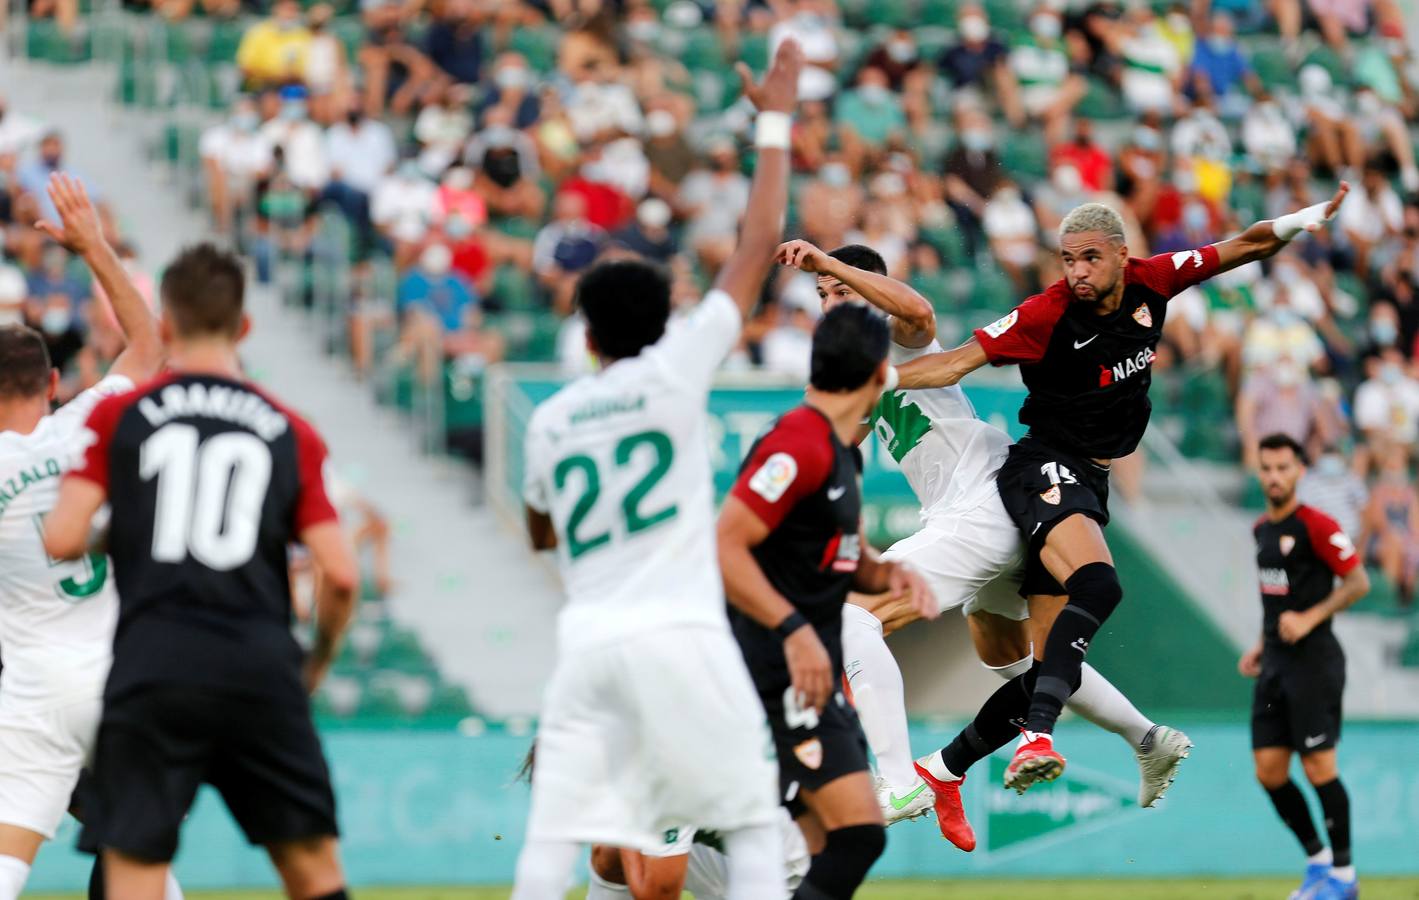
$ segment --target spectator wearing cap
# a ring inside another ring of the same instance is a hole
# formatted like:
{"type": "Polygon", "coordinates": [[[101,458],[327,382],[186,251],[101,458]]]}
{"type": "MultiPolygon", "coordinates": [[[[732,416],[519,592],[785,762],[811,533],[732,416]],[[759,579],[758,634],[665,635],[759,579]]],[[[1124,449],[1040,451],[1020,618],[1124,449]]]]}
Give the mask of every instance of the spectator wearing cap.
{"type": "Polygon", "coordinates": [[[589,221],[586,198],[578,192],[561,192],[554,199],[552,220],[539,231],[533,242],[532,255],[533,272],[552,298],[553,309],[565,316],[571,312],[576,276],[594,261],[608,241],[607,231],[589,221]]]}
{"type": "Polygon", "coordinates": [[[1233,119],[1241,117],[1251,106],[1251,98],[1261,93],[1262,87],[1236,38],[1234,21],[1226,11],[1216,11],[1207,21],[1206,32],[1197,43],[1187,73],[1189,97],[1211,97],[1224,118],[1233,119]]]}
{"type": "Polygon", "coordinates": [[[433,14],[424,38],[424,54],[451,82],[468,85],[477,84],[482,78],[485,52],[484,29],[488,15],[483,4],[468,0],[444,0],[443,4],[433,6],[433,14]]]}
{"type": "Polygon", "coordinates": [[[237,49],[236,62],[248,90],[258,90],[304,80],[307,57],[312,43],[312,34],[302,21],[300,4],[293,0],[276,0],[271,7],[271,16],[252,26],[243,36],[237,49]]]}
{"type": "Polygon", "coordinates": [[[1063,140],[1065,128],[1074,109],[1086,94],[1087,86],[1084,77],[1073,71],[1068,49],[1062,39],[1063,19],[1052,3],[1045,2],[1038,5],[1030,15],[1028,30],[1018,32],[1013,36],[1008,59],[1010,70],[1019,87],[1019,108],[1006,111],[1013,124],[1020,127],[1026,117],[1042,123],[1046,142],[1052,146],[1063,140]]]}
{"type": "Polygon", "coordinates": [[[995,193],[1002,171],[996,146],[996,139],[990,118],[978,107],[969,103],[958,103],[956,114],[957,142],[944,161],[944,184],[947,202],[961,226],[968,251],[974,257],[980,242],[981,226],[987,199],[995,193]]]}
{"type": "Polygon", "coordinates": [[[782,10],[782,15],[769,31],[768,59],[772,59],[781,43],[790,38],[794,39],[802,50],[804,62],[799,76],[798,95],[800,101],[818,101],[830,99],[837,89],[836,71],[841,63],[841,52],[835,26],[835,10],[830,0],[785,0],[777,6],[782,10]]]}
{"type": "Polygon", "coordinates": [[[541,219],[546,199],[538,180],[540,174],[535,144],[526,134],[511,127],[509,111],[498,107],[485,122],[485,126],[468,144],[463,155],[463,163],[475,172],[475,189],[486,201],[489,213],[495,217],[518,217],[533,220],[541,219]]]}
{"type": "Polygon", "coordinates": [[[234,101],[227,120],[205,130],[200,137],[198,150],[202,163],[207,186],[207,194],[214,225],[219,233],[229,233],[235,225],[238,212],[249,211],[254,200],[254,187],[257,182],[270,174],[275,163],[274,146],[267,135],[262,132],[259,112],[254,97],[243,96],[234,101]]]}
{"type": "Polygon", "coordinates": [[[907,124],[900,98],[891,91],[886,73],[874,67],[868,66],[859,70],[856,87],[843,93],[837,100],[836,120],[845,152],[854,159],[883,148],[891,137],[903,137],[907,124]]]}
{"type": "Polygon", "coordinates": [[[687,246],[696,253],[702,265],[711,273],[718,271],[735,248],[740,220],[747,206],[750,181],[740,170],[737,150],[732,139],[721,137],[713,140],[706,148],[706,166],[689,173],[681,184],[676,203],[680,216],[687,221],[684,238],[687,246]]]}
{"type": "Polygon", "coordinates": [[[1380,568],[1397,591],[1400,604],[1407,608],[1413,605],[1416,581],[1419,577],[1419,492],[1415,488],[1411,474],[1408,455],[1399,447],[1392,447],[1383,455],[1379,474],[1364,513],[1364,525],[1360,532],[1359,544],[1367,562],[1380,568]]]}
{"type": "Polygon", "coordinates": [[[1387,243],[1397,243],[1404,225],[1404,211],[1403,204],[1387,178],[1383,167],[1378,160],[1371,160],[1365,167],[1360,190],[1351,192],[1341,206],[1337,220],[1338,229],[1354,253],[1354,266],[1357,273],[1368,277],[1374,252],[1387,243]]]}
{"type": "Polygon", "coordinates": [[[908,28],[897,28],[876,45],[863,62],[863,66],[878,69],[886,76],[889,88],[895,92],[902,92],[908,75],[922,67],[919,49],[912,30],[908,28]]]}
{"type": "Polygon", "coordinates": [[[678,243],[669,228],[672,216],[671,205],[657,197],[650,197],[640,202],[634,221],[613,234],[612,239],[616,244],[642,257],[658,263],[668,263],[679,250],[678,243]]]}
{"type": "Polygon", "coordinates": [[[1001,98],[1002,107],[1008,111],[1019,111],[1018,85],[1008,63],[1008,51],[1004,44],[994,36],[984,8],[977,3],[968,3],[962,6],[957,16],[958,41],[943,51],[937,63],[941,73],[956,90],[973,90],[981,96],[993,96],[1001,98]]]}
{"type": "Polygon", "coordinates": [[[331,176],[324,135],[320,127],[310,120],[306,90],[299,86],[288,86],[279,92],[280,102],[278,116],[262,125],[261,133],[280,153],[279,168],[285,172],[295,186],[313,195],[323,190],[331,176]]]}

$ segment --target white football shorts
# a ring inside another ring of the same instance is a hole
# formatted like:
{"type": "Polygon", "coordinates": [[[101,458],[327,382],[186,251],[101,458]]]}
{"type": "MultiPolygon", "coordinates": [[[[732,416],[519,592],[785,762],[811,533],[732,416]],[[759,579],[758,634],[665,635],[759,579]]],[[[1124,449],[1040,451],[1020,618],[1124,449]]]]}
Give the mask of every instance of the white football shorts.
{"type": "Polygon", "coordinates": [[[102,710],[102,700],[95,698],[75,702],[52,709],[32,712],[0,709],[0,823],[19,826],[52,839],[68,807],[81,770],[87,764],[95,741],[102,710]]]}
{"type": "Polygon", "coordinates": [[[530,840],[573,841],[663,852],[668,833],[692,822],[718,832],[774,823],[777,809],[777,775],[765,713],[729,627],[668,626],[560,656],[546,690],[538,732],[528,835],[530,840]]]}

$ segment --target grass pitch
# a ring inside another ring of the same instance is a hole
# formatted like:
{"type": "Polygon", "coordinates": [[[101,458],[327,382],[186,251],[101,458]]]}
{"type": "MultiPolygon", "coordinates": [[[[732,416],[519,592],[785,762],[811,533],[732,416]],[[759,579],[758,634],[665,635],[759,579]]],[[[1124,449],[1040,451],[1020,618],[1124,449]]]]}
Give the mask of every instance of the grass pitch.
{"type": "MultiPolygon", "coordinates": [[[[1295,879],[1257,879],[1095,880],[1068,879],[1007,881],[980,879],[961,879],[953,881],[907,881],[870,883],[856,895],[863,900],[1067,900],[1281,900],[1296,887],[1295,879]]],[[[507,900],[509,888],[358,888],[351,893],[359,900],[507,900]]],[[[1419,900],[1419,878],[1362,878],[1363,896],[1369,900],[1419,900]]],[[[274,892],[246,891],[238,892],[188,892],[189,900],[277,900],[281,896],[274,892]]],[[[32,900],[82,900],[82,895],[34,895],[32,900]]],[[[569,894],[569,899],[584,897],[584,893],[569,894]]]]}

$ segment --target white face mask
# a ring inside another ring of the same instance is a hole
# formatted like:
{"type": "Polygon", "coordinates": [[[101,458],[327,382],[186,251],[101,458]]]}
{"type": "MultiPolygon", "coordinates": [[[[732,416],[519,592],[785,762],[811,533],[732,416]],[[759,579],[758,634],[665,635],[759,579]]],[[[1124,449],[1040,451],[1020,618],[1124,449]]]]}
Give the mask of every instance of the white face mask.
{"type": "Polygon", "coordinates": [[[900,39],[889,42],[886,49],[890,59],[900,64],[908,63],[916,57],[916,49],[912,42],[900,39]]]}
{"type": "Polygon", "coordinates": [[[676,129],[676,120],[673,113],[666,110],[654,110],[646,116],[647,130],[652,137],[665,137],[674,133],[676,129]]]}
{"type": "Polygon", "coordinates": [[[447,273],[451,266],[452,254],[449,248],[441,244],[433,244],[426,248],[420,256],[420,265],[429,274],[439,276],[447,273]]]}
{"type": "Polygon", "coordinates": [[[1062,31],[1062,23],[1058,17],[1046,14],[1038,14],[1031,19],[1031,31],[1037,37],[1044,40],[1053,40],[1058,38],[1062,31]]]}
{"type": "Polygon", "coordinates": [[[989,24],[984,18],[977,16],[970,16],[961,20],[959,24],[960,35],[966,40],[973,43],[983,41],[989,37],[990,31],[989,24]]]}

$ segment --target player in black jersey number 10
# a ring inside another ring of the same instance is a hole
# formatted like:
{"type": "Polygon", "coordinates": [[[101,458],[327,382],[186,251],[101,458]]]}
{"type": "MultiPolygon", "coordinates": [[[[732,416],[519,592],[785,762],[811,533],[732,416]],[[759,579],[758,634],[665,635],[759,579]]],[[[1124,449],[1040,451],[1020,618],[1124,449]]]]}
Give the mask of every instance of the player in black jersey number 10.
{"type": "Polygon", "coordinates": [[[309,424],[241,377],[236,345],[248,331],[240,260],[207,244],[183,250],[163,275],[161,329],[171,371],[158,379],[99,402],[87,421],[87,448],[63,483],[56,506],[46,519],[45,548],[52,557],[72,560],[87,550],[93,516],[106,501],[114,524],[107,539],[119,597],[119,614],[80,846],[101,852],[109,896],[121,900],[160,900],[183,820],[202,782],[215,787],[249,840],[267,848],[290,897],[300,900],[344,900],[331,779],[311,717],[308,696],[330,663],[353,608],[356,567],[324,485],[325,446],[309,424]],[[293,637],[287,547],[297,541],[307,546],[318,573],[315,647],[307,657],[293,637]]]}
{"type": "Polygon", "coordinates": [[[1017,364],[1029,392],[1018,417],[1030,432],[1011,449],[996,478],[1002,501],[1028,545],[1023,591],[1032,606],[1064,603],[1044,642],[1034,647],[1041,663],[1000,688],[959,740],[945,749],[932,777],[958,781],[967,767],[1010,740],[1024,718],[1024,733],[1005,774],[1005,785],[1022,792],[1038,781],[1057,778],[1066,761],[1053,747],[1052,731],[1065,703],[1079,685],[1089,643],[1123,597],[1106,539],[1109,462],[1135,451],[1149,421],[1151,370],[1171,298],[1187,288],[1230,269],[1277,254],[1297,235],[1318,230],[1336,214],[1349,188],[1344,182],[1330,201],[1269,221],[1255,223],[1236,237],[1200,248],[1145,258],[1130,258],[1120,214],[1103,204],[1088,203],[1071,211],[1061,223],[1059,256],[1065,276],[993,323],[975,331],[971,339],[953,350],[924,356],[900,368],[901,388],[916,389],[951,385],[985,364],[1017,364]]]}
{"type": "Polygon", "coordinates": [[[1304,883],[1294,896],[1325,900],[1348,900],[1359,894],[1351,854],[1349,798],[1337,770],[1336,745],[1340,736],[1342,695],[1345,682],[1345,656],[1331,628],[1332,618],[1368,593],[1369,579],[1353,544],[1333,519],[1296,499],[1296,487],[1305,470],[1304,449],[1290,436],[1275,433],[1259,442],[1259,478],[1266,497],[1267,511],[1254,525],[1263,620],[1262,637],[1242,658],[1238,668],[1244,676],[1256,678],[1252,715],[1252,740],[1256,775],[1283,821],[1293,832],[1309,857],[1304,883]],[[1329,848],[1320,840],[1302,793],[1289,776],[1292,753],[1299,754],[1303,770],[1320,800],[1330,841],[1329,848]]]}

